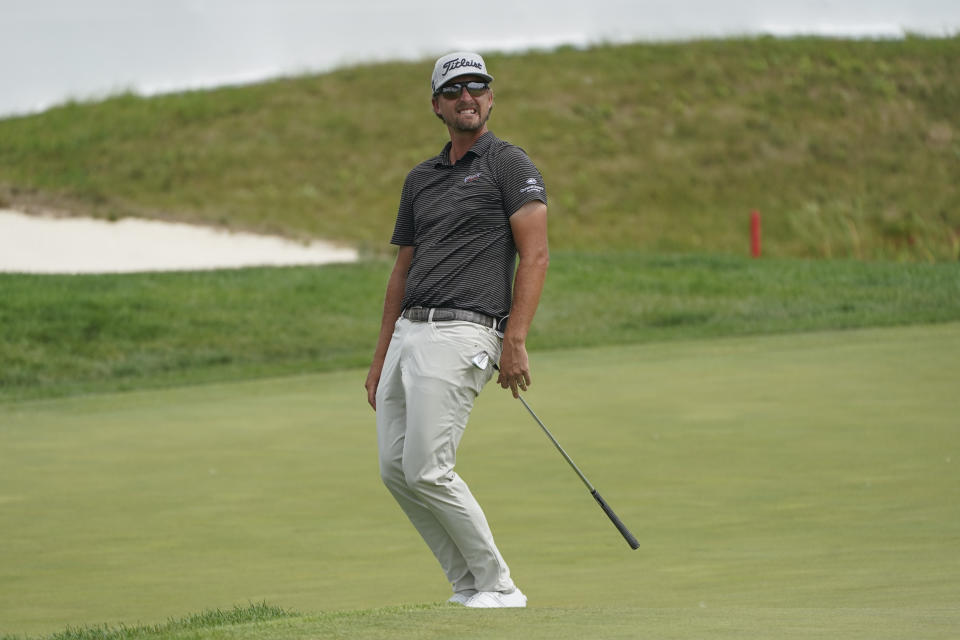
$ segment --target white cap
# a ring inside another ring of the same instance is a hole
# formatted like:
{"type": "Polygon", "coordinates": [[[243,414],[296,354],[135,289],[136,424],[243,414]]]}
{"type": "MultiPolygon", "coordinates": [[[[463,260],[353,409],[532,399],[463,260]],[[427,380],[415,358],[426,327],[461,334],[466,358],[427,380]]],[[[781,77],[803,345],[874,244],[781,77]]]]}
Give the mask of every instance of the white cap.
{"type": "Polygon", "coordinates": [[[474,75],[483,77],[488,82],[493,81],[493,77],[487,73],[485,62],[479,54],[471,52],[455,52],[443,56],[436,61],[431,80],[431,93],[435,94],[443,85],[452,79],[464,75],[474,75]]]}

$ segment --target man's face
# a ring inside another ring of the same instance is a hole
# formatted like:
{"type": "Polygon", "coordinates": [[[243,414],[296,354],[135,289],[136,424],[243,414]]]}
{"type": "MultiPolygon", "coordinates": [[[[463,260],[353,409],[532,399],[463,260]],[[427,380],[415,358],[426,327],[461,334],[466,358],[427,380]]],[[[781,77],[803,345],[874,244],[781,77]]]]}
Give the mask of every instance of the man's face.
{"type": "MultiPolygon", "coordinates": [[[[480,130],[484,128],[493,108],[493,94],[492,89],[488,89],[480,95],[474,96],[466,88],[462,88],[459,94],[454,98],[445,97],[442,93],[433,98],[433,105],[435,113],[439,115],[447,125],[455,130],[467,132],[480,130]]],[[[485,83],[484,79],[478,76],[459,76],[444,86],[459,84],[464,85],[469,82],[476,82],[485,83]]]]}

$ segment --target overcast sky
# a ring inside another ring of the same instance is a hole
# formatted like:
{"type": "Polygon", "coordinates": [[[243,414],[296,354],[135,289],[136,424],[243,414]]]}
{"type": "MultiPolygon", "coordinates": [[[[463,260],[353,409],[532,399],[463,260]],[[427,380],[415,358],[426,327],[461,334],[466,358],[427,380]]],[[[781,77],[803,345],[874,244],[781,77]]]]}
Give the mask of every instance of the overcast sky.
{"type": "Polygon", "coordinates": [[[353,62],[429,58],[453,49],[512,50],[568,44],[674,39],[767,33],[782,35],[799,33],[869,37],[900,37],[906,31],[944,36],[960,33],[960,0],[806,0],[790,2],[751,0],[525,0],[491,0],[466,5],[417,0],[0,0],[0,116],[39,110],[70,98],[90,99],[125,90],[147,93],[259,80],[279,75],[326,70],[353,62]]]}

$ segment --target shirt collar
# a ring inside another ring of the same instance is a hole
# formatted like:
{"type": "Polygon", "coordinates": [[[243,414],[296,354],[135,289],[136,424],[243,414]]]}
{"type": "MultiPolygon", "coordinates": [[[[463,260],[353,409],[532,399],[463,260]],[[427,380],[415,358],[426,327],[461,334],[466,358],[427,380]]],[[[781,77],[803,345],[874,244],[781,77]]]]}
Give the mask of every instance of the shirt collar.
{"type": "MultiPolygon", "coordinates": [[[[496,139],[492,132],[488,130],[476,140],[470,150],[463,157],[472,154],[478,157],[485,155],[496,139]]],[[[452,142],[447,142],[440,155],[438,156],[436,166],[452,166],[449,161],[449,153],[452,146],[452,142]]]]}

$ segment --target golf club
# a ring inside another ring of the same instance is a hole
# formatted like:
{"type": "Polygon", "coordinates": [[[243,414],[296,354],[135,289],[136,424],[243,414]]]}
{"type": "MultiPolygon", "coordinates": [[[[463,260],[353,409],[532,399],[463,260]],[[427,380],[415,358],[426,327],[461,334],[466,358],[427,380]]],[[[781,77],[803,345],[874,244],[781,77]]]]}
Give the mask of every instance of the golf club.
{"type": "MultiPolygon", "coordinates": [[[[631,549],[636,550],[639,546],[639,542],[627,528],[586,477],[535,413],[523,397],[518,394],[518,398],[567,462],[576,473],[605,513],[627,542],[631,549]]],[[[499,366],[494,364],[495,370],[499,371],[499,366]]]]}

